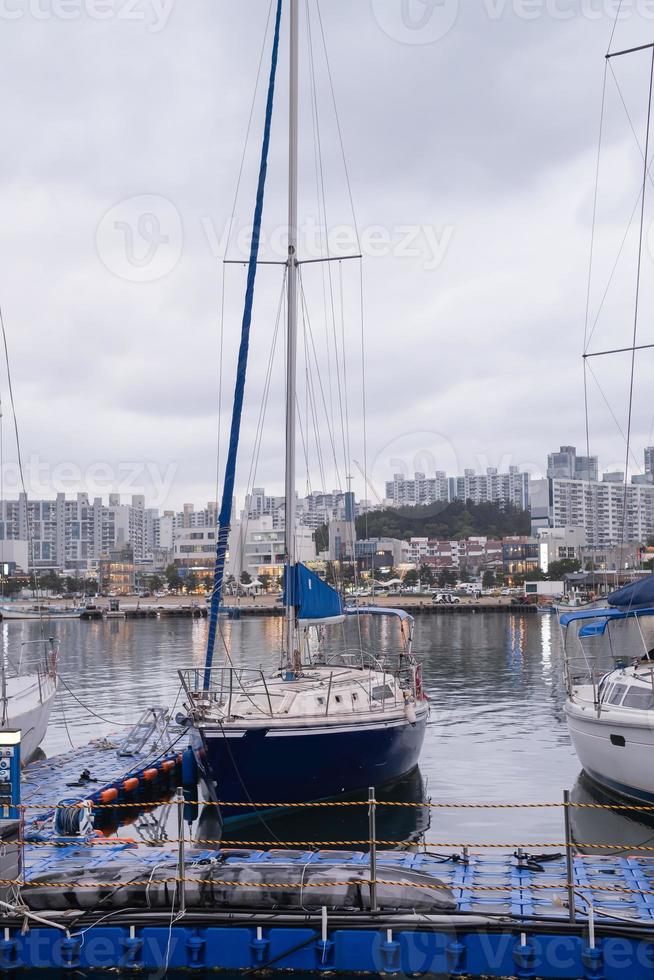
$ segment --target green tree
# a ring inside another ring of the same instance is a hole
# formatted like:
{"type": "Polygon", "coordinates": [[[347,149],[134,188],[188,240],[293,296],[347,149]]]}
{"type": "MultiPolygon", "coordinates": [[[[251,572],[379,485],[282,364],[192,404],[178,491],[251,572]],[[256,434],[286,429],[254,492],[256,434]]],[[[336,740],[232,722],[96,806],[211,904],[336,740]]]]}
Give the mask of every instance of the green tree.
{"type": "Polygon", "coordinates": [[[438,579],[439,585],[443,587],[456,585],[457,579],[457,573],[452,569],[443,569],[439,572],[438,579]]]}
{"type": "Polygon", "coordinates": [[[434,575],[432,567],[424,562],[419,569],[419,578],[421,586],[428,588],[434,584],[434,575]]]}
{"type": "Polygon", "coordinates": [[[176,565],[170,564],[165,571],[165,576],[169,589],[175,592],[178,592],[182,584],[182,580],[179,574],[179,571],[176,565]]]}
{"type": "Polygon", "coordinates": [[[564,559],[549,563],[547,576],[549,580],[557,581],[562,580],[565,575],[575,573],[581,571],[581,564],[579,560],[575,559],[564,559]]]}
{"type": "Polygon", "coordinates": [[[491,569],[485,569],[482,575],[482,587],[486,589],[492,588],[495,584],[495,572],[491,569]]]}
{"type": "Polygon", "coordinates": [[[419,577],[418,572],[415,568],[408,570],[405,574],[403,580],[403,584],[408,587],[413,587],[417,585],[419,577]]]}
{"type": "Polygon", "coordinates": [[[240,580],[241,584],[246,585],[251,584],[252,580],[250,573],[246,570],[241,572],[240,580]]]}
{"type": "Polygon", "coordinates": [[[197,591],[198,585],[198,580],[197,575],[193,572],[191,572],[186,576],[185,581],[186,589],[187,593],[193,593],[197,591]]]}
{"type": "Polygon", "coordinates": [[[258,578],[261,584],[262,592],[266,593],[269,591],[272,579],[269,573],[263,573],[258,576],[258,578]]]}

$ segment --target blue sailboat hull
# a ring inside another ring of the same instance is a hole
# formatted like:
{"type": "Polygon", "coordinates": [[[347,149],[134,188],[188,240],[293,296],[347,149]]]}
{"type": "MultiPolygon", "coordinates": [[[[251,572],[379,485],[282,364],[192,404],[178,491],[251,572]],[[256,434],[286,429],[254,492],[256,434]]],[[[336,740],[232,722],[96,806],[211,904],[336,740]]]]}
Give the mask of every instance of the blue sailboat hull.
{"type": "Polygon", "coordinates": [[[359,721],[332,726],[310,725],[279,729],[260,727],[249,729],[203,727],[194,731],[194,745],[198,762],[210,795],[216,799],[242,805],[221,808],[224,821],[242,817],[255,810],[250,803],[300,803],[330,798],[392,781],[411,771],[417,764],[425,732],[427,708],[420,710],[414,724],[403,718],[367,725],[359,721]]]}

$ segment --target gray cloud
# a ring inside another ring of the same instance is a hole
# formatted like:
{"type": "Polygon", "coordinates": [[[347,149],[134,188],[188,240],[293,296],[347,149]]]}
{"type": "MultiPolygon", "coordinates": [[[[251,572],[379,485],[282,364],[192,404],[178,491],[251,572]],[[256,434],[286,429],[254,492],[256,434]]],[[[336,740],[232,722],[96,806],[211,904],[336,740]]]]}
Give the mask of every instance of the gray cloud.
{"type": "MultiPolygon", "coordinates": [[[[432,450],[461,466],[517,463],[537,467],[559,442],[584,442],[581,355],[603,54],[612,28],[610,0],[572,4],[462,3],[452,28],[432,44],[397,40],[399,0],[383,0],[387,16],[380,21],[378,0],[335,1],[321,6],[359,225],[370,236],[364,265],[368,447],[371,468],[389,445],[408,462],[432,450]],[[443,248],[434,264],[433,241],[421,234],[403,251],[405,227],[429,228],[443,248]],[[429,431],[448,440],[429,447],[429,431]],[[387,236],[381,247],[373,225],[387,236]]],[[[95,462],[144,461],[175,470],[164,506],[209,499],[214,493],[221,282],[220,248],[229,219],[268,4],[174,3],[166,20],[145,0],[129,20],[117,1],[104,21],[84,13],[65,21],[43,0],[40,20],[16,1],[0,5],[0,83],[5,93],[0,181],[0,295],[8,328],[23,446],[53,467],[70,460],[85,470],[95,462]],[[132,198],[162,198],[180,218],[177,232],[163,223],[153,231],[169,239],[149,282],[123,278],[119,243],[102,230],[103,215],[128,215],[132,198]],[[6,9],[24,12],[8,20],[6,9]]],[[[593,318],[639,191],[640,154],[610,78],[591,308],[593,318]]],[[[279,269],[265,269],[258,282],[239,487],[247,478],[280,283],[279,269]]],[[[352,223],[316,19],[313,24],[329,227],[352,223]]],[[[592,342],[617,347],[629,341],[632,317],[635,243],[632,229],[592,342]]],[[[357,267],[344,265],[352,470],[363,493],[352,459],[363,461],[357,267]]],[[[267,256],[285,219],[285,63],[282,59],[265,215],[267,256]]],[[[281,486],[283,360],[280,340],[256,480],[272,490],[281,486]]],[[[334,409],[335,441],[340,445],[337,386],[326,357],[322,272],[305,266],[304,278],[326,398],[334,409]]],[[[232,266],[226,274],[224,412],[228,411],[240,322],[244,271],[232,266]]],[[[232,254],[239,254],[236,237],[251,220],[263,94],[260,86],[234,222],[232,254]]],[[[592,445],[608,463],[624,455],[624,442],[592,381],[592,445]]],[[[302,213],[319,221],[307,85],[303,88],[302,213]]],[[[642,139],[646,69],[638,59],[615,66],[636,131],[642,139]]],[[[645,1],[626,5],[613,42],[620,47],[650,39],[652,19],[645,1]]],[[[626,416],[627,365],[596,362],[598,379],[622,425],[626,416]]],[[[634,450],[653,440],[646,395],[647,354],[637,377],[634,450]]],[[[327,488],[337,485],[322,407],[318,420],[327,488]]],[[[651,306],[652,257],[647,249],[643,267],[643,335],[651,306]]],[[[311,485],[321,486],[319,460],[310,435],[311,485]]],[[[416,23],[430,5],[410,0],[416,23]]],[[[297,485],[307,484],[302,460],[297,485]]],[[[331,267],[337,295],[339,272],[331,267]]]]}

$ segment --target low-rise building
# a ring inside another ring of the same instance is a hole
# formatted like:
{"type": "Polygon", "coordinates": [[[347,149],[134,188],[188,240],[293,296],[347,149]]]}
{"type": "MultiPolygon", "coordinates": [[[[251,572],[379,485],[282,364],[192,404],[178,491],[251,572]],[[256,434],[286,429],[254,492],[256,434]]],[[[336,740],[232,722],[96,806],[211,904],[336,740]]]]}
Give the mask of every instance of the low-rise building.
{"type": "Polygon", "coordinates": [[[113,549],[100,558],[98,568],[98,580],[100,591],[104,593],[119,595],[131,595],[135,590],[136,569],[133,552],[129,544],[125,546],[113,549]]]}
{"type": "Polygon", "coordinates": [[[555,528],[541,528],[536,532],[539,545],[539,562],[541,570],[547,574],[550,563],[565,560],[581,560],[586,543],[586,529],[582,527],[559,527],[555,528]]]}

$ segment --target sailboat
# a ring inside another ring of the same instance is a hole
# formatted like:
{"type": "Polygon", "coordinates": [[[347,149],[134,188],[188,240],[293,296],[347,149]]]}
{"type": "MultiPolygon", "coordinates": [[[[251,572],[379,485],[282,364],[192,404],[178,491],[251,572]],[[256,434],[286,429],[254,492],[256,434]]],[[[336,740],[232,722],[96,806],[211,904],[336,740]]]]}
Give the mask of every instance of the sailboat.
{"type": "MultiPolygon", "coordinates": [[[[609,593],[605,605],[565,612],[560,617],[564,640],[566,688],[565,714],[571,741],[587,776],[606,791],[646,804],[654,804],[654,768],[651,763],[654,747],[654,575],[647,575],[609,593]]],[[[592,352],[584,351],[584,366],[588,357],[611,356],[628,351],[631,355],[631,366],[626,447],[621,547],[625,544],[628,509],[627,484],[629,464],[636,352],[652,345],[638,345],[639,307],[645,222],[645,199],[651,164],[650,152],[652,105],[654,86],[654,44],[650,43],[620,51],[607,52],[606,59],[648,51],[649,87],[642,181],[637,201],[640,205],[637,270],[632,341],[629,347],[592,352]]]]}
{"type": "MultiPolygon", "coordinates": [[[[22,641],[18,660],[15,664],[6,652],[8,629],[3,626],[3,648],[0,652],[0,731],[21,731],[20,757],[22,765],[27,763],[39,747],[46,734],[59,682],[58,666],[59,650],[59,640],[46,637],[43,627],[44,606],[37,606],[32,615],[18,611],[17,607],[1,605],[0,619],[22,618],[38,618],[41,622],[41,639],[22,641]],[[23,654],[26,648],[39,651],[24,670],[23,654]]],[[[9,390],[11,396],[11,374],[4,320],[0,308],[0,332],[2,337],[9,390]]],[[[20,472],[22,477],[17,422],[13,396],[11,402],[20,472]]],[[[4,528],[0,545],[0,566],[3,570],[5,565],[4,541],[4,528]]],[[[2,454],[3,441],[0,433],[0,489],[2,485],[1,475],[4,465],[2,454]]],[[[0,429],[3,421],[3,408],[0,400],[0,429]]],[[[57,616],[62,617],[64,611],[59,611],[57,616]]],[[[25,494],[25,485],[23,481],[22,488],[25,494]]]]}
{"type": "Polygon", "coordinates": [[[31,758],[45,737],[58,686],[58,640],[48,639],[33,641],[42,649],[39,664],[24,672],[21,665],[14,666],[7,657],[3,657],[0,667],[0,730],[21,730],[21,759],[24,764],[31,758]]]}
{"type": "MultiPolygon", "coordinates": [[[[383,608],[344,610],[340,594],[296,558],[295,522],[296,376],[298,303],[297,207],[298,201],[298,0],[289,0],[289,148],[286,355],[285,523],[284,618],[281,666],[273,673],[229,665],[212,665],[229,534],[265,184],[283,0],[278,0],[260,165],[225,479],[218,523],[216,557],[205,667],[179,671],[186,697],[184,720],[189,728],[201,775],[210,798],[221,802],[223,819],[243,817],[263,803],[297,803],[326,799],[395,780],[416,768],[424,736],[429,707],[422,686],[420,665],[412,653],[413,619],[407,612],[383,608]],[[343,624],[346,616],[391,616],[398,625],[398,644],[393,656],[359,649],[343,653],[330,646],[328,632],[343,624]]],[[[271,659],[273,650],[265,650],[261,658],[271,659]]]]}

